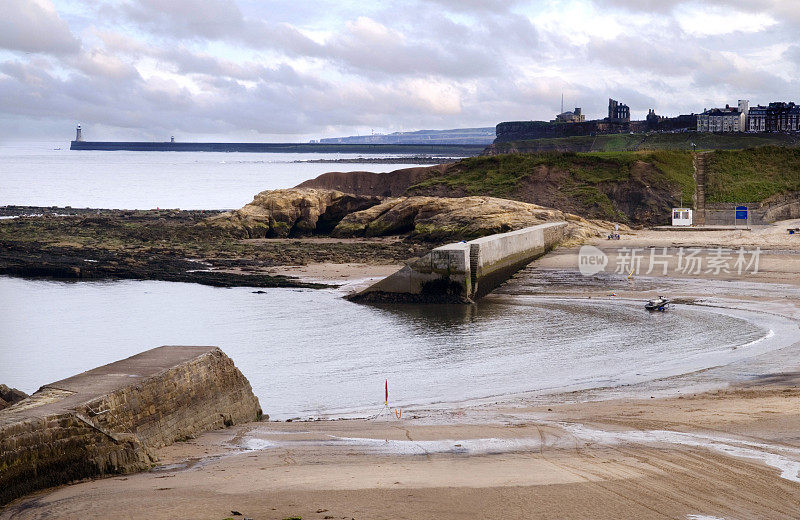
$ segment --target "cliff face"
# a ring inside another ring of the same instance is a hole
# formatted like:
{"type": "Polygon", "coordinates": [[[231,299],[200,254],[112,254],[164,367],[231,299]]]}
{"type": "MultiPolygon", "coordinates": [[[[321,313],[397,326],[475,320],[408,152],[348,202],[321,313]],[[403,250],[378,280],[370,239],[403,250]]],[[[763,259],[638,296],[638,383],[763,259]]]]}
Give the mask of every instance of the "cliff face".
{"type": "Polygon", "coordinates": [[[679,130],[684,131],[694,131],[697,127],[697,116],[693,114],[669,118],[655,119],[651,121],[644,120],[619,122],[615,121],[597,120],[570,123],[538,121],[515,121],[499,123],[496,127],[496,138],[495,143],[500,143],[547,138],[556,138],[634,133],[639,134],[652,131],[662,132],[679,130]]]}
{"type": "Polygon", "coordinates": [[[576,136],[584,136],[602,134],[617,134],[646,131],[645,121],[622,122],[592,121],[569,123],[553,123],[542,121],[514,121],[499,123],[496,127],[496,143],[500,143],[512,141],[529,140],[544,138],[556,138],[576,136]]]}
{"type": "Polygon", "coordinates": [[[173,347],[157,348],[43,387],[31,396],[0,412],[0,505],[32,491],[84,478],[147,469],[155,460],[152,450],[205,431],[261,418],[261,409],[248,381],[221,350],[215,347],[173,347]]]}

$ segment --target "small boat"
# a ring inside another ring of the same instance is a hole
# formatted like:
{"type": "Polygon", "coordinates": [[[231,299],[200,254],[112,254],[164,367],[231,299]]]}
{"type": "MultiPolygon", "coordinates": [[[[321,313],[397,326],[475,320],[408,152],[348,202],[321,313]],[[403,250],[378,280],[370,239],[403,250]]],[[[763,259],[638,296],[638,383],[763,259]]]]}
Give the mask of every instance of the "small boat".
{"type": "Polygon", "coordinates": [[[662,296],[659,296],[659,298],[648,301],[645,305],[645,309],[649,311],[665,311],[670,301],[662,296]]]}

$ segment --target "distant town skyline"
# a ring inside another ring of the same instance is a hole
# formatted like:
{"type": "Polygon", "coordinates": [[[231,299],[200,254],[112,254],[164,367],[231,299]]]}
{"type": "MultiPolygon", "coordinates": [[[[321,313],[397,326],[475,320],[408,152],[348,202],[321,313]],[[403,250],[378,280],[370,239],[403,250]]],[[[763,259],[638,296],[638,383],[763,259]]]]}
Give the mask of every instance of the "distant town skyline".
{"type": "Polygon", "coordinates": [[[800,12],[791,0],[694,1],[674,0],[584,0],[521,2],[493,0],[428,0],[384,2],[320,1],[298,2],[239,0],[6,0],[0,26],[0,142],[15,139],[72,139],[75,124],[82,123],[86,139],[218,139],[292,141],[380,132],[493,126],[504,120],[552,120],[560,109],[562,91],[565,110],[580,106],[588,118],[603,118],[609,96],[630,105],[632,119],[645,119],[649,107],[666,116],[699,111],[741,99],[763,104],[773,101],[795,101],[800,73],[800,12]]]}

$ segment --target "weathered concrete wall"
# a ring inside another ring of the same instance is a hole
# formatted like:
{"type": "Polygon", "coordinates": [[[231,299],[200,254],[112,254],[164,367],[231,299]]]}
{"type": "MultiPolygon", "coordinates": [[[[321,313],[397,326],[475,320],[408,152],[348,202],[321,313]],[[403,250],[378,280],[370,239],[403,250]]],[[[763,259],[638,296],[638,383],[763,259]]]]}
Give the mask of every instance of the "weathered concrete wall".
{"type": "Polygon", "coordinates": [[[470,259],[473,265],[471,268],[473,273],[471,298],[475,299],[486,295],[505,281],[516,272],[544,253],[562,240],[566,223],[550,223],[501,234],[493,235],[474,240],[469,242],[471,250],[470,259]]]}
{"type": "Polygon", "coordinates": [[[360,301],[393,301],[415,303],[468,303],[471,295],[470,256],[470,247],[468,243],[463,242],[446,245],[436,248],[415,262],[404,267],[399,271],[378,282],[351,298],[360,301]]]}
{"type": "Polygon", "coordinates": [[[468,242],[449,244],[435,249],[421,259],[350,297],[353,301],[380,302],[449,303],[468,303],[487,294],[506,280],[518,270],[559,243],[563,239],[566,222],[556,222],[526,228],[512,232],[492,235],[468,242]]]}
{"type": "Polygon", "coordinates": [[[215,347],[167,346],[150,350],[129,358],[44,386],[28,398],[0,412],[0,505],[35,490],[82,478],[143,470],[155,461],[151,450],[208,430],[259,419],[262,411],[248,381],[221,350],[215,347]]]}

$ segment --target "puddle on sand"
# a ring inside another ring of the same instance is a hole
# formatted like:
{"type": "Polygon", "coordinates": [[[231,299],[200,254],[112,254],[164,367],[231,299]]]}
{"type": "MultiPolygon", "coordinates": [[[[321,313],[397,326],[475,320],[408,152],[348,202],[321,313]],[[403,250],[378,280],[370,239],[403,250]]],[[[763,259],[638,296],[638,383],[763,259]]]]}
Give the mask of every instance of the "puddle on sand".
{"type": "Polygon", "coordinates": [[[755,460],[779,470],[781,478],[800,483],[800,449],[786,446],[761,443],[737,439],[664,430],[634,431],[610,431],[589,429],[581,425],[567,424],[558,425],[582,441],[606,445],[638,443],[643,444],[673,444],[704,448],[734,457],[755,460]]]}
{"type": "Polygon", "coordinates": [[[309,447],[318,446],[360,448],[373,453],[388,455],[424,455],[449,453],[453,454],[478,455],[533,451],[541,448],[542,444],[540,438],[515,438],[507,439],[495,438],[424,440],[419,441],[407,440],[389,440],[373,438],[341,437],[331,436],[327,440],[306,440],[268,441],[263,439],[253,438],[247,439],[239,445],[243,449],[255,451],[265,449],[295,447],[309,447]]]}
{"type": "MultiPolygon", "coordinates": [[[[626,444],[671,444],[703,448],[738,458],[754,460],[779,470],[781,478],[800,483],[800,448],[708,435],[661,430],[606,431],[587,428],[576,424],[558,423],[557,426],[587,444],[611,445],[626,444]]],[[[256,451],[277,448],[306,447],[339,447],[360,448],[368,452],[387,455],[419,455],[442,454],[479,455],[537,451],[543,448],[542,439],[529,437],[515,438],[490,438],[426,440],[419,441],[331,436],[324,440],[298,440],[272,441],[256,438],[247,438],[237,445],[244,451],[256,451]]],[[[550,449],[574,446],[573,441],[565,436],[558,439],[550,439],[546,445],[550,449]]]]}

